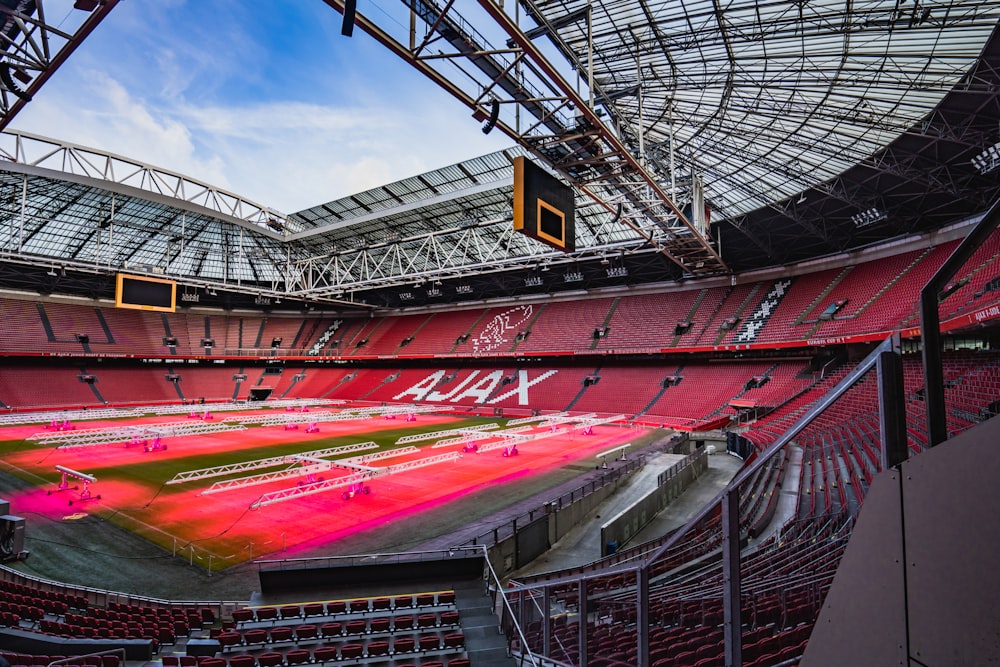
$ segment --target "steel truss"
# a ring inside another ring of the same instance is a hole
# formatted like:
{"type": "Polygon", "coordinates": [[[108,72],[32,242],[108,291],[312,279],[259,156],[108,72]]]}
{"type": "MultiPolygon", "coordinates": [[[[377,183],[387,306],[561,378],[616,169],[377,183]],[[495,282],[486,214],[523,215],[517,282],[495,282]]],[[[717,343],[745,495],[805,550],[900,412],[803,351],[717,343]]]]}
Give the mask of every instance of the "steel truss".
{"type": "Polygon", "coordinates": [[[264,494],[250,505],[250,509],[257,509],[264,506],[351,485],[360,482],[376,477],[395,474],[440,463],[460,459],[461,453],[453,452],[419,459],[412,461],[383,468],[376,468],[371,472],[363,472],[339,478],[317,482],[270,493],[264,494]]]}
{"type": "Polygon", "coordinates": [[[99,408],[91,410],[55,410],[42,412],[14,413],[0,415],[0,425],[24,425],[36,423],[70,421],[116,419],[139,416],[145,413],[139,409],[99,408]]]}
{"type": "Polygon", "coordinates": [[[179,414],[207,411],[216,412],[248,411],[261,409],[312,406],[325,406],[342,404],[343,401],[328,399],[318,398],[314,399],[278,399],[274,401],[256,402],[240,401],[194,405],[183,405],[183,404],[159,407],[154,411],[158,415],[179,414]]]}
{"type": "MultiPolygon", "coordinates": [[[[506,11],[490,0],[479,0],[479,6],[507,37],[507,48],[492,46],[455,7],[453,1],[440,6],[433,0],[404,0],[412,21],[408,46],[400,42],[372,20],[358,12],[354,23],[469,107],[475,118],[489,123],[541,158],[609,213],[682,268],[688,275],[712,275],[729,271],[716,251],[679,209],[659,181],[643,164],[645,157],[635,157],[636,145],[628,145],[623,137],[605,125],[601,116],[556,69],[506,11]],[[416,32],[417,22],[424,34],[416,32]]],[[[343,14],[344,0],[324,0],[343,14]]]]}
{"type": "Polygon", "coordinates": [[[55,445],[61,449],[96,446],[130,441],[135,438],[172,437],[247,430],[243,425],[220,422],[204,422],[200,420],[194,422],[184,422],[138,425],[105,429],[92,429],[54,433],[35,433],[27,439],[35,441],[40,445],[55,445]]]}
{"type": "Polygon", "coordinates": [[[45,82],[117,5],[118,0],[105,0],[93,3],[77,2],[67,15],[62,13],[63,7],[55,3],[56,16],[47,17],[45,9],[50,3],[45,0],[17,0],[0,4],[0,20],[3,24],[3,56],[0,67],[0,129],[6,128],[13,118],[40,89],[45,82]],[[50,23],[50,17],[59,23],[50,23]]]}
{"type": "Polygon", "coordinates": [[[485,431],[499,428],[499,424],[495,423],[490,423],[481,425],[468,427],[457,429],[452,429],[435,432],[416,434],[400,437],[395,444],[401,444],[436,439],[464,433],[485,431]]]}
{"type": "Polygon", "coordinates": [[[554,414],[546,415],[540,415],[514,419],[507,422],[507,426],[514,426],[547,420],[563,418],[569,415],[567,411],[554,414]]]}
{"type": "MultiPolygon", "coordinates": [[[[280,465],[294,462],[293,455],[286,455],[261,459],[239,463],[181,472],[165,483],[169,485],[189,482],[280,465]]],[[[327,457],[379,448],[374,441],[360,443],[304,452],[297,456],[327,457]]]]}

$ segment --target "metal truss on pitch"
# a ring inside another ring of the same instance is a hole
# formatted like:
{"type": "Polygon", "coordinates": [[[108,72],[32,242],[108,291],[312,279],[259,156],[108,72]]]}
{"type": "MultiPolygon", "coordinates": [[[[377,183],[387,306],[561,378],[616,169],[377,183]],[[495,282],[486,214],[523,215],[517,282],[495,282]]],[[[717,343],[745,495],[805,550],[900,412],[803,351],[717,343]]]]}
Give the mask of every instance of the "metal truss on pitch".
{"type": "Polygon", "coordinates": [[[260,459],[233,464],[181,472],[166,482],[167,485],[172,485],[195,481],[266,468],[295,462],[294,456],[326,457],[378,448],[377,443],[369,441],[360,443],[304,452],[297,455],[287,455],[260,459]]]}
{"type": "Polygon", "coordinates": [[[47,432],[36,433],[25,439],[34,441],[41,445],[55,445],[61,449],[96,446],[128,442],[136,438],[167,437],[198,435],[247,430],[243,425],[225,423],[198,421],[126,426],[106,429],[91,429],[53,433],[47,432]]]}
{"type": "Polygon", "coordinates": [[[412,454],[420,451],[413,446],[377,452],[363,456],[336,460],[328,460],[321,456],[311,456],[306,454],[292,455],[285,457],[293,464],[284,470],[215,482],[209,488],[202,491],[200,495],[205,495],[251,487],[292,478],[306,477],[307,483],[315,483],[314,476],[337,468],[349,470],[353,473],[375,474],[385,469],[368,465],[372,462],[398,456],[412,454]]]}
{"type": "Polygon", "coordinates": [[[560,412],[555,414],[545,415],[538,415],[510,420],[507,423],[508,426],[515,426],[548,420],[561,418],[569,416],[569,412],[560,412]]]}
{"type": "Polygon", "coordinates": [[[543,439],[564,433],[567,431],[550,428],[565,424],[571,424],[570,430],[584,430],[601,424],[617,422],[626,419],[624,413],[603,418],[597,416],[593,413],[576,416],[570,416],[567,412],[554,415],[513,420],[509,423],[520,422],[518,426],[498,431],[484,432],[469,431],[462,437],[449,438],[436,443],[431,447],[435,448],[476,443],[476,451],[481,453],[525,442],[543,439]],[[539,419],[546,419],[544,423],[536,425],[528,423],[539,419]],[[532,433],[536,428],[545,428],[548,430],[532,433]],[[491,442],[479,442],[492,439],[496,439],[491,442]]]}
{"type": "Polygon", "coordinates": [[[250,509],[257,509],[261,507],[305,496],[345,487],[366,481],[372,478],[390,475],[459,459],[462,455],[458,451],[414,460],[382,468],[375,468],[371,471],[360,472],[344,477],[305,484],[296,487],[264,494],[250,505],[250,509]]]}
{"type": "Polygon", "coordinates": [[[365,419],[378,416],[393,416],[411,414],[435,412],[438,408],[434,406],[424,406],[407,405],[403,406],[385,406],[354,408],[348,408],[338,412],[325,411],[317,412],[295,412],[273,415],[256,415],[243,418],[233,418],[244,424],[260,424],[264,426],[273,426],[289,424],[298,424],[314,422],[321,423],[365,419]]]}
{"type": "Polygon", "coordinates": [[[498,429],[500,424],[494,423],[485,424],[456,429],[450,429],[441,431],[403,436],[396,441],[396,444],[404,444],[414,442],[430,440],[458,435],[498,429]]]}
{"type": "Polygon", "coordinates": [[[74,421],[84,420],[92,421],[133,417],[141,415],[145,413],[139,409],[100,408],[89,410],[56,410],[40,412],[22,413],[0,415],[0,425],[23,425],[36,423],[74,421]]]}
{"type": "Polygon", "coordinates": [[[202,491],[199,495],[205,495],[256,486],[286,479],[304,477],[312,482],[315,475],[337,468],[347,469],[353,472],[372,472],[374,468],[361,461],[370,461],[409,453],[416,448],[403,448],[408,451],[391,450],[360,457],[336,460],[328,460],[324,457],[301,454],[286,457],[291,465],[284,470],[219,481],[202,491]]]}
{"type": "Polygon", "coordinates": [[[323,406],[340,404],[344,402],[331,399],[316,398],[318,399],[280,399],[262,402],[242,401],[193,405],[176,405],[160,407],[155,410],[155,414],[160,415],[181,414],[193,412],[207,411],[216,412],[243,411],[251,410],[323,406]]]}
{"type": "Polygon", "coordinates": [[[366,454],[343,459],[329,459],[340,454],[376,449],[378,445],[372,441],[330,448],[255,460],[179,473],[165,484],[173,485],[283,465],[290,466],[283,470],[217,481],[198,495],[205,495],[246,488],[284,480],[305,477],[307,481],[290,488],[263,495],[251,504],[251,509],[354,484],[376,477],[389,475],[457,459],[461,456],[458,452],[426,457],[384,467],[373,466],[372,463],[390,458],[418,453],[418,448],[410,446],[366,454]],[[349,470],[350,474],[328,480],[312,480],[317,475],[337,468],[349,470]]]}

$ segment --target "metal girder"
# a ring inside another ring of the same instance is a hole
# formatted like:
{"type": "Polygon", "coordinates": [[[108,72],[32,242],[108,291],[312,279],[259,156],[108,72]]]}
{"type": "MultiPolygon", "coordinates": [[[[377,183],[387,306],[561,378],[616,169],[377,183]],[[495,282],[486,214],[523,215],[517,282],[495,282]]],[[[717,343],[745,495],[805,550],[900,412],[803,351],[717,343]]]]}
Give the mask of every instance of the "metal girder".
{"type": "Polygon", "coordinates": [[[374,472],[364,472],[329,480],[322,481],[264,494],[250,505],[250,509],[257,509],[264,506],[334,489],[365,481],[375,476],[394,474],[451,460],[457,460],[461,455],[455,452],[420,459],[410,462],[378,469],[374,472]]]}
{"type": "Polygon", "coordinates": [[[319,493],[365,481],[371,478],[371,473],[357,473],[355,474],[329,480],[325,480],[264,494],[249,505],[250,509],[257,509],[261,507],[312,494],[319,493]]]}
{"type": "MultiPolygon", "coordinates": [[[[55,421],[61,422],[85,419],[90,420],[117,419],[140,416],[144,412],[140,409],[100,408],[92,410],[74,410],[66,411],[60,410],[24,413],[11,413],[0,415],[0,425],[22,425],[55,421]]],[[[33,439],[34,435],[27,439],[33,439]]]]}
{"type": "Polygon", "coordinates": [[[553,419],[565,417],[569,413],[563,412],[549,415],[542,415],[513,419],[507,422],[507,426],[515,426],[543,421],[549,419],[553,419]]]}
{"type": "MultiPolygon", "coordinates": [[[[177,473],[176,475],[165,483],[170,485],[194,481],[280,465],[292,463],[295,455],[286,455],[273,457],[177,473]]],[[[340,454],[377,449],[379,445],[374,441],[360,443],[304,452],[297,456],[324,457],[335,456],[340,454]]]]}
{"type": "Polygon", "coordinates": [[[464,433],[486,431],[499,428],[499,424],[495,423],[491,423],[482,425],[460,428],[462,429],[450,429],[441,431],[404,436],[398,439],[395,444],[401,444],[429,440],[451,436],[464,433]]]}
{"type": "Polygon", "coordinates": [[[55,445],[60,448],[84,447],[110,444],[128,441],[136,437],[160,437],[194,435],[245,430],[242,425],[219,422],[207,423],[199,420],[195,422],[184,422],[138,425],[113,428],[78,430],[53,433],[37,433],[27,439],[36,441],[41,445],[55,445]]]}
{"type": "Polygon", "coordinates": [[[569,415],[555,416],[547,417],[543,422],[539,424],[539,427],[546,427],[571,422],[575,422],[597,418],[596,413],[588,413],[581,415],[569,415]]]}
{"type": "Polygon", "coordinates": [[[301,466],[294,464],[286,470],[218,481],[200,492],[199,495],[206,495],[245,488],[296,477],[307,476],[311,474],[330,470],[334,465],[333,461],[322,463],[316,463],[311,465],[301,466]]]}
{"type": "Polygon", "coordinates": [[[98,187],[122,194],[137,196],[229,222],[276,240],[301,229],[301,225],[278,211],[204,182],[123,156],[67,142],[20,131],[4,130],[0,135],[0,155],[10,162],[3,169],[34,175],[57,175],[60,179],[98,187]]]}
{"type": "Polygon", "coordinates": [[[441,440],[432,445],[432,448],[441,448],[453,445],[460,444],[498,437],[504,432],[470,432],[460,437],[449,438],[441,440]]]}
{"type": "MultiPolygon", "coordinates": [[[[409,47],[398,41],[369,18],[358,12],[354,23],[473,110],[474,118],[490,123],[542,159],[611,214],[622,208],[617,221],[627,226],[690,275],[711,275],[729,271],[703,234],[690,223],[659,182],[616,132],[605,126],[601,118],[504,10],[489,0],[480,0],[479,6],[507,36],[507,48],[494,48],[450,2],[441,7],[432,0],[406,0],[413,22],[419,21],[425,32],[421,37],[411,30],[409,47]],[[451,76],[444,73],[447,66],[454,66],[459,74],[451,76]]],[[[325,0],[330,6],[343,13],[343,0],[325,0]]]]}
{"type": "MultiPolygon", "coordinates": [[[[342,400],[316,398],[314,399],[283,399],[269,400],[262,403],[242,402],[213,403],[203,406],[179,405],[164,406],[156,408],[155,414],[159,415],[178,414],[206,411],[218,412],[229,411],[242,411],[257,410],[263,408],[277,408],[343,404],[342,400]]],[[[227,417],[222,420],[239,419],[233,417],[227,417]]]]}
{"type": "Polygon", "coordinates": [[[0,21],[4,38],[2,47],[3,55],[0,66],[0,130],[5,128],[48,79],[117,5],[118,0],[102,0],[87,8],[88,3],[79,3],[66,14],[59,10],[65,9],[56,3],[57,15],[53,17],[59,24],[50,23],[45,11],[47,0],[18,0],[0,5],[0,21]]]}

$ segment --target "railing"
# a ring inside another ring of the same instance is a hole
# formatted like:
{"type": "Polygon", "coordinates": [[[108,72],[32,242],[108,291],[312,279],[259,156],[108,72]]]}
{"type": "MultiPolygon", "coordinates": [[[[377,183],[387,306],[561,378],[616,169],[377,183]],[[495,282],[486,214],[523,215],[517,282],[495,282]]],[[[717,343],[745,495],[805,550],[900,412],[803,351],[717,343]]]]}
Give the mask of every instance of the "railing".
{"type": "MultiPolygon", "coordinates": [[[[650,638],[653,631],[662,631],[663,621],[652,615],[665,613],[652,602],[662,603],[661,587],[684,586],[686,600],[701,601],[702,614],[719,613],[708,624],[724,626],[726,664],[741,665],[741,593],[763,590],[778,591],[773,584],[761,584],[752,568],[756,563],[741,561],[741,544],[752,516],[741,517],[741,490],[782,448],[799,445],[796,439],[815,423],[821,429],[842,422],[841,413],[870,392],[873,383],[864,380],[877,376],[881,469],[900,463],[907,455],[904,407],[902,403],[902,372],[898,337],[892,337],[880,344],[787,431],[743,469],[716,498],[656,548],[631,561],[614,564],[588,572],[568,574],[515,586],[510,593],[528,642],[523,649],[554,661],[585,667],[590,659],[601,659],[603,664],[624,664],[647,667],[652,663],[650,638]],[[559,635],[553,621],[566,615],[579,621],[573,637],[559,635]],[[608,631],[621,633],[617,641],[600,643],[599,638],[608,631]],[[748,583],[747,591],[740,591],[744,576],[748,583]],[[837,404],[838,410],[828,415],[826,411],[837,404]]],[[[795,534],[836,534],[846,539],[853,523],[847,506],[839,507],[827,517],[819,504],[805,524],[789,522],[776,549],[794,559],[795,534]]],[[[803,570],[795,581],[810,582],[809,614],[819,609],[817,597],[825,594],[842,550],[831,552],[828,568],[818,574],[803,570]]],[[[838,474],[811,463],[810,473],[838,474]]],[[[813,541],[799,539],[797,544],[804,549],[813,541]]]]}
{"type": "Polygon", "coordinates": [[[634,473],[645,465],[645,458],[640,458],[627,461],[624,466],[604,472],[601,476],[565,493],[542,506],[534,508],[469,540],[470,544],[492,546],[517,534],[518,526],[524,526],[534,521],[536,517],[546,515],[554,511],[558,511],[615,482],[634,473]]]}

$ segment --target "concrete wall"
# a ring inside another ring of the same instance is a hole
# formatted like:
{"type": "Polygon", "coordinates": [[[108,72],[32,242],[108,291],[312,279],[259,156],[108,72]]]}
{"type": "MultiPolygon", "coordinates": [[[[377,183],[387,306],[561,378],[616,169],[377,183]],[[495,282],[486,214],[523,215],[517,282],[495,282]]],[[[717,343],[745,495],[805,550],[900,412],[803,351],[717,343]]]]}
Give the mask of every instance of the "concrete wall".
{"type": "Polygon", "coordinates": [[[686,490],[688,486],[708,469],[708,457],[703,449],[686,461],[686,465],[677,470],[674,474],[667,476],[659,486],[611,519],[601,527],[601,543],[602,557],[614,552],[608,547],[613,541],[615,550],[623,546],[659,513],[668,506],[686,490]]]}

